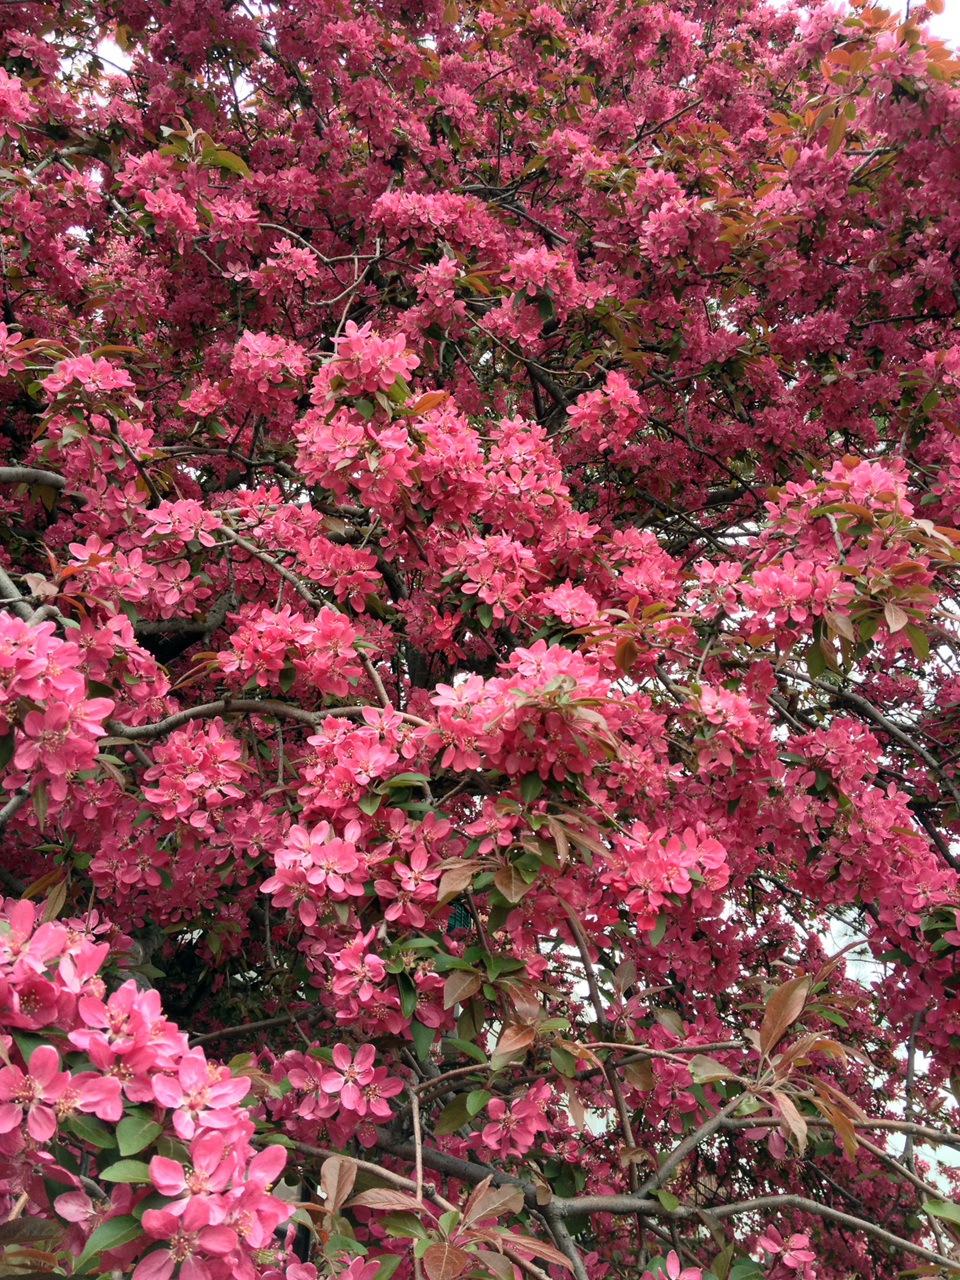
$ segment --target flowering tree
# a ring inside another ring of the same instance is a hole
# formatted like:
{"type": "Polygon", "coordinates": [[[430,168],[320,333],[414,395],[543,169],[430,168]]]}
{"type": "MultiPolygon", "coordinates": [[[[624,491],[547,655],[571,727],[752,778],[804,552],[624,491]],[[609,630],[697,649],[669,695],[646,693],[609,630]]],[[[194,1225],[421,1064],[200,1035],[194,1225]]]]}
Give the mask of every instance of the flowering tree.
{"type": "Polygon", "coordinates": [[[240,1280],[388,1279],[833,1280],[960,1272],[960,1175],[938,1156],[960,1145],[960,921],[960,337],[960,68],[923,25],[934,0],[904,21],[877,8],[719,0],[528,0],[233,3],[217,0],[0,2],[1,503],[0,611],[0,1274],[240,1280]]]}

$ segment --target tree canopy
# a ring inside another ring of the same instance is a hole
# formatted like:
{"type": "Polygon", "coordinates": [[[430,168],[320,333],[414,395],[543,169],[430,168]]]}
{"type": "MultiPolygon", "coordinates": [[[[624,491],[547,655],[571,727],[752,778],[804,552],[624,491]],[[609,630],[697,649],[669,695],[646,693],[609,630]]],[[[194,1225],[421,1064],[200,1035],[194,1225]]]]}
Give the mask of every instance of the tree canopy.
{"type": "Polygon", "coordinates": [[[0,1276],[109,1275],[143,1280],[549,1280],[871,1280],[960,1273],[960,1014],[960,336],[960,66],[924,25],[939,0],[905,18],[863,5],[621,0],[0,0],[0,783],[0,1276]]]}

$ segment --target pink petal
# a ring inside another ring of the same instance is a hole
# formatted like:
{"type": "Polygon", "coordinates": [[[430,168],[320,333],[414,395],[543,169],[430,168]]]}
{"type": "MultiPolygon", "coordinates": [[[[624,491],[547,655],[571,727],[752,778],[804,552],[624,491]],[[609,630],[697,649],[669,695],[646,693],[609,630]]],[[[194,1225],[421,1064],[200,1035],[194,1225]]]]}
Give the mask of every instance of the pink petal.
{"type": "Polygon", "coordinates": [[[55,1049],[48,1045],[41,1045],[34,1050],[31,1056],[29,1066],[29,1074],[42,1086],[48,1085],[58,1072],[60,1064],[59,1057],[55,1049]]]}
{"type": "Polygon", "coordinates": [[[373,1045],[369,1044],[364,1044],[359,1049],[356,1055],[355,1064],[358,1071],[367,1071],[372,1067],[376,1051],[373,1045]]]}
{"type": "Polygon", "coordinates": [[[170,1196],[176,1196],[182,1193],[186,1188],[184,1171],[181,1165],[172,1159],[156,1156],[151,1159],[149,1167],[150,1178],[153,1185],[162,1194],[170,1196]]]}
{"type": "Polygon", "coordinates": [[[133,1273],[131,1280],[167,1280],[172,1275],[175,1263],[169,1249],[160,1249],[146,1255],[140,1262],[133,1273]]]}
{"type": "Polygon", "coordinates": [[[54,1206],[59,1216],[70,1222],[83,1222],[94,1213],[92,1201],[89,1196],[83,1192],[78,1190],[58,1196],[54,1201],[54,1206]]]}
{"type": "Polygon", "coordinates": [[[257,1154],[251,1162],[247,1172],[247,1181],[256,1181],[262,1185],[275,1182],[277,1178],[285,1166],[287,1158],[286,1152],[282,1146],[274,1145],[266,1148],[257,1154]]]}
{"type": "Polygon", "coordinates": [[[191,1157],[194,1167],[209,1173],[217,1168],[223,1155],[223,1138],[217,1133],[208,1131],[195,1140],[191,1147],[191,1157]]]}
{"type": "Polygon", "coordinates": [[[154,1098],[163,1105],[169,1107],[179,1107],[183,1097],[183,1090],[179,1083],[172,1076],[158,1075],[152,1079],[154,1098]]]}
{"type": "Polygon", "coordinates": [[[205,1084],[207,1079],[207,1066],[205,1056],[201,1050],[190,1051],[182,1057],[179,1065],[178,1076],[184,1090],[193,1090],[205,1084]]]}
{"type": "Polygon", "coordinates": [[[211,1272],[204,1260],[190,1255],[181,1265],[178,1280],[211,1280],[211,1272]]]}
{"type": "Polygon", "coordinates": [[[183,1229],[188,1232],[193,1232],[207,1227],[210,1221],[211,1211],[211,1204],[207,1200],[196,1196],[189,1199],[183,1214],[183,1229]]]}
{"type": "Polygon", "coordinates": [[[237,1247],[238,1239],[236,1232],[224,1226],[206,1227],[199,1234],[198,1241],[200,1245],[206,1252],[221,1256],[230,1252],[237,1247]]]}
{"type": "Polygon", "coordinates": [[[352,1063],[352,1056],[348,1047],[342,1044],[337,1044],[332,1051],[332,1056],[335,1066],[342,1071],[346,1070],[352,1063]]]}
{"type": "Polygon", "coordinates": [[[53,1136],[57,1129],[56,1118],[53,1110],[45,1106],[34,1105],[28,1110],[27,1129],[30,1136],[39,1142],[46,1142],[53,1136]]]}
{"type": "Polygon", "coordinates": [[[0,1133],[6,1133],[16,1128],[21,1123],[22,1117],[22,1108],[12,1103],[0,1104],[0,1133]]]}

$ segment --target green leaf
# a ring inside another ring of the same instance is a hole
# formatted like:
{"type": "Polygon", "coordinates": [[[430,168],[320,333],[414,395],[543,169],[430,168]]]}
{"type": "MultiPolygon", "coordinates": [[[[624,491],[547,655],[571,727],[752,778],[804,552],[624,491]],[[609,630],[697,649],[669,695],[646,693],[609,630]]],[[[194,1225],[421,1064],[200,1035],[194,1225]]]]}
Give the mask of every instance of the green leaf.
{"type": "Polygon", "coordinates": [[[696,1054],[688,1061],[687,1068],[694,1082],[700,1084],[730,1077],[734,1074],[729,1068],[706,1055],[696,1054]]]}
{"type": "MultiPolygon", "coordinates": [[[[175,1139],[165,1136],[159,1139],[157,1145],[158,1154],[165,1158],[173,1160],[186,1166],[191,1163],[188,1149],[181,1143],[175,1139]]],[[[266,1137],[265,1142],[278,1142],[283,1135],[277,1135],[266,1137]]]]}
{"type": "Polygon", "coordinates": [[[483,603],[478,605],[476,611],[478,619],[484,628],[488,628],[492,625],[493,619],[493,610],[491,605],[483,603]]]}
{"type": "MultiPolygon", "coordinates": [[[[157,1210],[164,1209],[170,1202],[170,1198],[159,1191],[152,1191],[141,1199],[133,1206],[132,1213],[142,1223],[143,1213],[150,1209],[157,1210]]],[[[185,1162],[189,1165],[189,1159],[185,1162]]]]}
{"type": "Polygon", "coordinates": [[[437,1135],[453,1134],[469,1121],[472,1117],[468,1109],[468,1094],[460,1094],[450,1101],[443,1109],[436,1123],[433,1127],[433,1132],[437,1135]]]}
{"type": "Polygon", "coordinates": [[[13,1039],[25,1061],[29,1062],[31,1056],[35,1049],[46,1043],[42,1037],[18,1029],[13,1031],[13,1039]]]}
{"type": "Polygon", "coordinates": [[[742,1258],[735,1260],[728,1274],[727,1280],[758,1280],[762,1274],[759,1264],[752,1260],[742,1258]]]}
{"type": "Polygon", "coordinates": [[[88,1240],[82,1253],[74,1264],[74,1274],[80,1274],[90,1260],[104,1250],[116,1248],[138,1238],[143,1232],[138,1220],[131,1215],[120,1215],[111,1218],[96,1228],[88,1240]]]}
{"type": "Polygon", "coordinates": [[[924,632],[913,623],[906,623],[903,628],[903,633],[907,638],[916,657],[921,661],[929,660],[929,642],[924,632]]]}
{"type": "Polygon", "coordinates": [[[410,389],[402,375],[397,374],[393,384],[387,389],[387,394],[394,403],[402,406],[408,398],[410,389]]]}
{"type": "Polygon", "coordinates": [[[809,675],[814,679],[818,679],[826,670],[826,661],[818,643],[814,643],[809,646],[806,653],[806,664],[809,675]]]}
{"type": "Polygon", "coordinates": [[[416,988],[411,978],[405,973],[401,973],[396,976],[402,1016],[408,1018],[412,1017],[417,1005],[417,995],[416,988]]]}
{"type": "Polygon", "coordinates": [[[671,1212],[675,1210],[679,1207],[680,1203],[679,1199],[674,1195],[668,1191],[660,1189],[653,1193],[660,1201],[664,1208],[671,1212]]]}
{"type": "Polygon", "coordinates": [[[284,694],[288,693],[295,681],[296,677],[296,670],[291,666],[286,666],[279,672],[278,681],[281,690],[284,694]]]}
{"type": "Polygon", "coordinates": [[[67,1122],[67,1127],[78,1137],[94,1146],[103,1149],[114,1147],[116,1143],[115,1134],[104,1124],[93,1116],[78,1113],[70,1117],[67,1122]]]}
{"type": "Polygon", "coordinates": [[[571,1078],[574,1076],[576,1067],[576,1060],[573,1055],[566,1050],[556,1046],[551,1049],[550,1057],[553,1064],[557,1071],[566,1078],[571,1078]]]}
{"type": "MultiPolygon", "coordinates": [[[[426,1239],[426,1232],[416,1215],[410,1212],[402,1211],[391,1211],[380,1218],[379,1223],[390,1236],[420,1239],[426,1239]]],[[[393,1255],[399,1260],[401,1255],[393,1255]]]]}
{"type": "Polygon", "coordinates": [[[148,1165],[144,1162],[130,1159],[123,1159],[111,1165],[99,1174],[102,1180],[121,1183],[148,1183],[150,1178],[148,1165]]]}
{"type": "Polygon", "coordinates": [[[118,1123],[117,1130],[117,1139],[120,1155],[125,1157],[135,1154],[151,1144],[162,1132],[162,1126],[151,1121],[137,1116],[127,1116],[118,1123]]]}
{"type": "Polygon", "coordinates": [[[477,1046],[465,1040],[451,1037],[443,1041],[444,1050],[449,1046],[483,1064],[487,1063],[487,1058],[483,1051],[477,1046]]]}
{"type": "Polygon", "coordinates": [[[935,1200],[923,1202],[922,1208],[927,1213],[935,1217],[947,1220],[960,1225],[960,1206],[952,1202],[935,1200]]]}
{"type": "Polygon", "coordinates": [[[662,940],[666,931],[667,917],[662,911],[658,916],[653,929],[648,932],[648,940],[651,947],[657,946],[662,940]]]}
{"type": "Polygon", "coordinates": [[[411,784],[421,784],[429,780],[426,774],[418,772],[406,772],[394,776],[384,781],[383,785],[390,787],[411,784]]]}
{"type": "Polygon", "coordinates": [[[435,1029],[426,1026],[417,1019],[413,1019],[410,1025],[410,1029],[418,1059],[424,1060],[432,1045],[435,1037],[435,1029]]]}
{"type": "Polygon", "coordinates": [[[0,738],[0,768],[6,767],[12,757],[14,749],[14,734],[12,730],[0,738]]]}
{"type": "Polygon", "coordinates": [[[207,148],[202,151],[200,159],[202,165],[213,166],[228,170],[249,178],[251,174],[246,162],[240,157],[229,151],[212,148],[207,148]]]}
{"type": "MultiPolygon", "coordinates": [[[[325,1256],[332,1258],[341,1253],[346,1253],[352,1256],[365,1256],[367,1251],[365,1246],[360,1244],[354,1239],[338,1233],[330,1233],[324,1248],[325,1256]]],[[[344,1222],[343,1218],[338,1221],[344,1222]]]]}
{"type": "Polygon", "coordinates": [[[527,774],[521,779],[520,786],[520,790],[521,796],[525,804],[530,804],[540,795],[543,787],[543,783],[538,773],[532,772],[527,774]]]}
{"type": "Polygon", "coordinates": [[[815,1011],[822,1017],[840,1027],[844,1028],[848,1025],[847,1020],[834,1010],[826,1008],[819,1008],[815,1011]]]}
{"type": "Polygon", "coordinates": [[[935,408],[939,401],[940,397],[940,392],[934,388],[929,391],[923,398],[921,402],[921,408],[925,413],[929,413],[935,408]]]}
{"type": "Polygon", "coordinates": [[[489,1091],[481,1089],[472,1091],[468,1094],[466,1104],[468,1113],[471,1118],[475,1117],[491,1099],[492,1095],[489,1091]]]}
{"type": "Polygon", "coordinates": [[[377,1271],[374,1274],[373,1280],[389,1280],[399,1265],[403,1257],[399,1254],[385,1254],[379,1259],[377,1271]]]}
{"type": "Polygon", "coordinates": [[[366,815],[371,816],[379,809],[383,796],[379,794],[367,791],[360,796],[357,801],[358,806],[366,815]]]}

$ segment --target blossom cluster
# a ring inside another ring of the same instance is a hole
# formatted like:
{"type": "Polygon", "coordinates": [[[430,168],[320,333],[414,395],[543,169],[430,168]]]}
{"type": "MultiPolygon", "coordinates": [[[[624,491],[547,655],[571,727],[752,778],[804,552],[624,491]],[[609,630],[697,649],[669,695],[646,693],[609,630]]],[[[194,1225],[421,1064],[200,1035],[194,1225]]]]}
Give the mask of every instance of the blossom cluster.
{"type": "Polygon", "coordinates": [[[32,627],[11,613],[0,613],[0,727],[13,735],[13,772],[8,773],[3,783],[11,791],[28,784],[34,792],[42,784],[57,803],[65,800],[70,776],[78,770],[91,766],[97,752],[97,739],[105,734],[104,722],[114,709],[114,700],[102,697],[88,698],[81,645],[57,638],[52,620],[32,627]]]}
{"type": "MultiPolygon", "coordinates": [[[[185,1034],[163,1016],[158,993],[126,980],[109,994],[100,973],[111,954],[111,940],[99,941],[84,921],[43,920],[32,901],[7,900],[0,914],[0,999],[4,1026],[40,1032],[54,1040],[23,1052],[9,1034],[1,1036],[6,1066],[0,1070],[0,1145],[5,1193],[42,1173],[48,1185],[66,1188],[52,1199],[54,1212],[69,1225],[65,1246],[77,1257],[94,1230],[116,1218],[120,1227],[139,1221],[139,1230],[112,1235],[103,1257],[117,1266],[132,1266],[137,1280],[164,1280],[185,1262],[196,1280],[225,1280],[232,1275],[254,1280],[260,1251],[270,1247],[274,1231],[291,1210],[267,1190],[283,1170],[287,1153],[275,1145],[258,1152],[251,1145],[255,1126],[243,1102],[250,1093],[251,1079],[207,1060],[201,1049],[189,1050],[185,1034]],[[85,1131],[75,1117],[94,1116],[103,1125],[97,1158],[102,1172],[116,1159],[116,1126],[126,1119],[145,1134],[138,1149],[167,1143],[131,1178],[117,1177],[111,1195],[95,1202],[86,1183],[55,1154],[54,1139],[69,1148],[82,1144],[85,1131]]],[[[130,942],[113,934],[114,953],[130,942]]]]}

